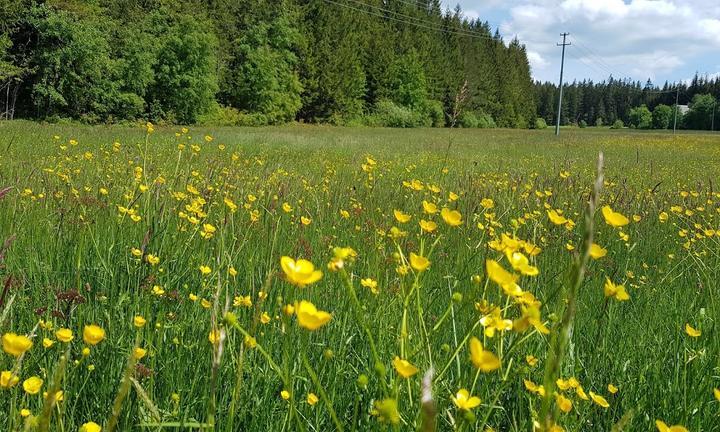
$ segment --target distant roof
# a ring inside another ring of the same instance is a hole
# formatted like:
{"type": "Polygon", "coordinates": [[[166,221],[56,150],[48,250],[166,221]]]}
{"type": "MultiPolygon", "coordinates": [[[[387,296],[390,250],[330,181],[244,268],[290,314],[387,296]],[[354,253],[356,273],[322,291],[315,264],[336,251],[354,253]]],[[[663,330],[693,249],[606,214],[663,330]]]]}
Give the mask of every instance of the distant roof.
{"type": "Polygon", "coordinates": [[[681,114],[683,114],[687,113],[690,109],[688,105],[678,105],[679,110],[681,114]]]}

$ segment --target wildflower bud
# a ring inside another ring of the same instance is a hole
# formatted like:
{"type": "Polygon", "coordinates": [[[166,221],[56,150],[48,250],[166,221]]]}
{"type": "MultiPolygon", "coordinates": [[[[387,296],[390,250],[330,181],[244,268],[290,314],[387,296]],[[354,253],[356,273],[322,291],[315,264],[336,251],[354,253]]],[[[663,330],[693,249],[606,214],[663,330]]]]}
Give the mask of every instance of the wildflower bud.
{"type": "Polygon", "coordinates": [[[82,351],[82,355],[85,357],[89,356],[90,354],[90,349],[88,347],[84,347],[82,351]]]}
{"type": "Polygon", "coordinates": [[[232,312],[227,312],[224,316],[223,320],[227,326],[232,327],[236,325],[237,323],[237,319],[236,315],[232,312]]]}
{"type": "Polygon", "coordinates": [[[548,319],[553,322],[557,322],[559,320],[559,316],[555,313],[552,313],[548,315],[548,319]]]}
{"type": "Polygon", "coordinates": [[[295,311],[295,307],[291,304],[288,304],[283,307],[283,313],[287,316],[291,316],[293,315],[295,311]]]}
{"type": "Polygon", "coordinates": [[[441,350],[445,353],[446,353],[450,352],[450,348],[449,344],[446,343],[441,346],[441,350]]]}
{"type": "Polygon", "coordinates": [[[378,361],[377,361],[374,366],[374,368],[376,372],[380,377],[384,377],[386,373],[386,369],[384,364],[382,362],[378,361]]]}
{"type": "Polygon", "coordinates": [[[175,403],[178,403],[180,400],[180,395],[177,393],[172,393],[171,398],[175,403]]]}
{"type": "Polygon", "coordinates": [[[468,423],[472,423],[475,422],[476,418],[475,414],[470,410],[467,410],[463,412],[463,417],[468,423]]]}
{"type": "Polygon", "coordinates": [[[398,252],[394,252],[392,255],[394,260],[397,262],[401,261],[400,260],[400,254],[398,252]]]}
{"type": "Polygon", "coordinates": [[[247,335],[246,335],[244,339],[244,344],[247,348],[252,349],[256,347],[257,346],[257,342],[255,338],[251,336],[247,335]]]}
{"type": "Polygon", "coordinates": [[[462,294],[458,292],[454,292],[452,296],[452,300],[453,302],[458,303],[462,302],[463,298],[463,296],[462,294]]]}
{"type": "Polygon", "coordinates": [[[481,280],[481,276],[476,274],[471,277],[471,282],[474,284],[480,284],[481,280]]]}
{"type": "Polygon", "coordinates": [[[327,348],[329,349],[325,349],[323,353],[323,357],[327,360],[331,360],[334,356],[334,352],[331,349],[327,348]]]}
{"type": "Polygon", "coordinates": [[[367,375],[363,374],[362,374],[358,376],[357,381],[357,385],[362,389],[366,389],[369,381],[367,375]]]}

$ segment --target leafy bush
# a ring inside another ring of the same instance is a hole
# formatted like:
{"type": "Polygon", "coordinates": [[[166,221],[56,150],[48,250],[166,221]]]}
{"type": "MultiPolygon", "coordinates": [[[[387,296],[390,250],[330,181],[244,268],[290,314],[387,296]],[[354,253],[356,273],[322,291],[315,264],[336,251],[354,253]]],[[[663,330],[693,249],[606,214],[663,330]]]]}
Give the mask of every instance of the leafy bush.
{"type": "Polygon", "coordinates": [[[652,124],[652,114],[649,110],[645,104],[631,109],[629,113],[629,118],[630,126],[640,129],[649,129],[652,124]]]}
{"type": "Polygon", "coordinates": [[[656,129],[668,129],[671,123],[673,116],[673,109],[669,106],[662,104],[658,104],[654,109],[652,115],[652,127],[656,129]]]}
{"type": "Polygon", "coordinates": [[[478,119],[478,123],[477,127],[483,129],[494,128],[498,127],[495,121],[491,115],[486,113],[482,113],[478,119]]]}
{"type": "Polygon", "coordinates": [[[479,125],[479,121],[475,114],[471,112],[462,112],[459,116],[457,120],[457,126],[464,128],[477,128],[479,125]]]}
{"type": "Polygon", "coordinates": [[[375,111],[368,119],[368,124],[375,126],[406,128],[416,127],[422,125],[423,121],[422,114],[405,107],[396,104],[389,100],[380,100],[375,107],[375,111]]]}
{"type": "Polygon", "coordinates": [[[578,124],[579,127],[582,128],[587,128],[588,125],[586,121],[583,119],[584,120],[580,120],[580,122],[578,124]]]}
{"type": "Polygon", "coordinates": [[[598,117],[595,122],[595,126],[598,127],[602,127],[604,124],[603,119],[600,117],[598,117]]]}
{"type": "Polygon", "coordinates": [[[624,128],[624,122],[621,120],[619,119],[615,121],[611,127],[611,129],[620,129],[624,128]]]}
{"type": "Polygon", "coordinates": [[[537,118],[535,121],[535,129],[541,129],[539,130],[545,129],[548,127],[547,123],[544,118],[537,118]]]}
{"type": "Polygon", "coordinates": [[[435,127],[444,127],[446,123],[445,118],[445,114],[442,103],[438,101],[433,100],[425,101],[424,112],[425,110],[425,115],[428,121],[428,126],[435,127]]]}

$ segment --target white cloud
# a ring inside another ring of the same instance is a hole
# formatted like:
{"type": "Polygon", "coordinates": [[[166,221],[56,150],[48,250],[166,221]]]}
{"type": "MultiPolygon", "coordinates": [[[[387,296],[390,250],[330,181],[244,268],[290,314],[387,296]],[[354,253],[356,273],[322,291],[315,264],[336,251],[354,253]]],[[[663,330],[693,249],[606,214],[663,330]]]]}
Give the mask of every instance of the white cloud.
{"type": "Polygon", "coordinates": [[[555,80],[561,51],[555,44],[560,41],[559,33],[569,31],[572,46],[568,48],[568,77],[602,79],[612,74],[616,77],[629,76],[637,80],[653,79],[664,80],[670,77],[684,78],[695,70],[706,71],[718,70],[715,64],[720,52],[720,1],[716,0],[509,0],[501,3],[496,1],[460,0],[464,7],[480,15],[481,20],[488,4],[493,7],[495,16],[501,16],[500,32],[508,38],[516,36],[527,46],[528,56],[536,79],[555,80]]]}

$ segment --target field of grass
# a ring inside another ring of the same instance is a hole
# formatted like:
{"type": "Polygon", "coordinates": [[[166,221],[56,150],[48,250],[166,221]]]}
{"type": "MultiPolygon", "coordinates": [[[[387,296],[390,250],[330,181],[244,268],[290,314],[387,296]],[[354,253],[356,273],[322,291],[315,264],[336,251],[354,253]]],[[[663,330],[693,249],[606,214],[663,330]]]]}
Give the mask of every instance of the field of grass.
{"type": "Polygon", "coordinates": [[[10,121],[0,124],[0,324],[3,350],[0,362],[0,430],[98,431],[129,430],[307,431],[424,430],[532,431],[534,427],[556,431],[673,431],[657,421],[695,431],[720,431],[720,189],[720,134],[665,135],[604,130],[565,130],[558,140],[551,131],[350,129],[312,126],[202,129],[62,126],[10,121]],[[595,185],[599,151],[604,153],[604,180],[595,185]]]}

